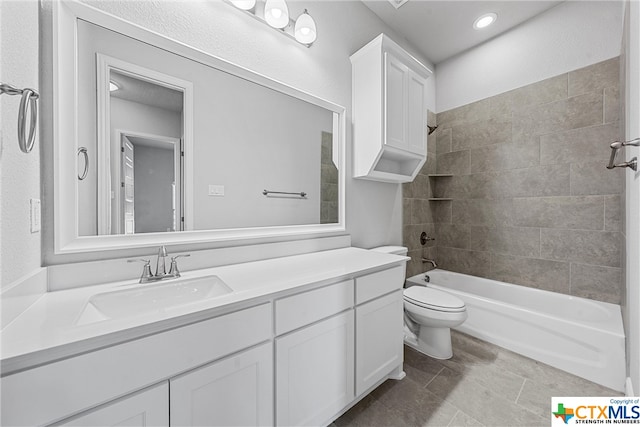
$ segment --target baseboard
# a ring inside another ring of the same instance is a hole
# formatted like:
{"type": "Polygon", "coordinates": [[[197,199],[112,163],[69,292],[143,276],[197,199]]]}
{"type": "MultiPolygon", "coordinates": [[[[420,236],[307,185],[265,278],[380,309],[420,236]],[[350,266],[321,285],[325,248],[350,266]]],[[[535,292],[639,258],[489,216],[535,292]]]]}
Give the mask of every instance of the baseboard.
{"type": "Polygon", "coordinates": [[[625,383],[625,396],[629,397],[636,396],[633,389],[633,384],[630,377],[627,377],[625,383]]]}

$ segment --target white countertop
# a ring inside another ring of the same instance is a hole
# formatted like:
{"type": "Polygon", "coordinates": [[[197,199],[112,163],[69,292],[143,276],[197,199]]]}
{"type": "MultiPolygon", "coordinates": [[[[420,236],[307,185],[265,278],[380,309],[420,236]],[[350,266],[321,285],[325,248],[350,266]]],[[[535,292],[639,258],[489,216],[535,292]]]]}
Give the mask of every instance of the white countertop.
{"type": "Polygon", "coordinates": [[[2,375],[7,374],[119,343],[182,326],[263,302],[282,294],[353,277],[404,263],[407,257],[376,252],[355,248],[345,248],[333,250],[186,272],[182,275],[184,279],[217,274],[234,292],[213,299],[191,303],[156,312],[114,320],[106,320],[80,325],[76,324],[91,295],[99,293],[144,286],[153,286],[169,282],[165,281],[140,285],[138,279],[47,293],[0,332],[0,359],[2,375]]]}

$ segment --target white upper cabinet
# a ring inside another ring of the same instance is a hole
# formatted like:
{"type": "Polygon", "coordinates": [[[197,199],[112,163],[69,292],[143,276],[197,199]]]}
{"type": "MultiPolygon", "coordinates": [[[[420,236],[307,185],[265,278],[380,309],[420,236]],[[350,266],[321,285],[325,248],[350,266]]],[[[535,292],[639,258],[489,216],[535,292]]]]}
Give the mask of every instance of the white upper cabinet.
{"type": "Polygon", "coordinates": [[[426,160],[427,125],[426,121],[427,111],[426,105],[427,97],[426,80],[433,73],[385,35],[382,34],[351,56],[353,84],[354,177],[389,182],[409,182],[413,180],[426,160]]]}

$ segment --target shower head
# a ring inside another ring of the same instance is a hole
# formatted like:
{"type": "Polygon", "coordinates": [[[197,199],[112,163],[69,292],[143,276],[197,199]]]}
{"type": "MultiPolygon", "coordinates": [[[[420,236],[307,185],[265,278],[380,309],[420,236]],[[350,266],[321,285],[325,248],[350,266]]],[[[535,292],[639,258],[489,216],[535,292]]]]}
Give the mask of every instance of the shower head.
{"type": "Polygon", "coordinates": [[[431,126],[427,125],[428,129],[428,135],[430,135],[438,128],[437,124],[436,126],[431,126]]]}

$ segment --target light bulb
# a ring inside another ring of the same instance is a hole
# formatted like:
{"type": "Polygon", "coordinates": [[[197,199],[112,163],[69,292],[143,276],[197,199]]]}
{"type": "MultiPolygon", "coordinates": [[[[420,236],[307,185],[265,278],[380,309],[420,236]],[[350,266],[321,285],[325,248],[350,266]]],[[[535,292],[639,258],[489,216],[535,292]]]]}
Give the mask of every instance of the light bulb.
{"type": "Polygon", "coordinates": [[[484,15],[483,15],[476,19],[473,25],[474,29],[481,29],[486,27],[494,23],[498,16],[494,13],[488,13],[484,15]]]}
{"type": "Polygon", "coordinates": [[[309,45],[315,41],[317,37],[317,33],[315,21],[313,19],[308,13],[307,9],[300,15],[296,21],[295,26],[294,32],[296,40],[301,43],[309,45]]]}
{"type": "Polygon", "coordinates": [[[289,13],[287,5],[285,0],[267,0],[265,4],[264,15],[265,21],[272,27],[281,29],[286,27],[289,23],[289,13]]]}
{"type": "Polygon", "coordinates": [[[249,10],[253,9],[256,3],[256,0],[230,0],[233,5],[238,8],[244,10],[249,10]]]}

